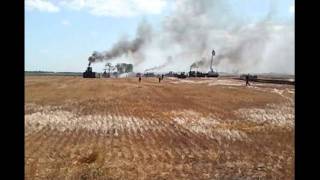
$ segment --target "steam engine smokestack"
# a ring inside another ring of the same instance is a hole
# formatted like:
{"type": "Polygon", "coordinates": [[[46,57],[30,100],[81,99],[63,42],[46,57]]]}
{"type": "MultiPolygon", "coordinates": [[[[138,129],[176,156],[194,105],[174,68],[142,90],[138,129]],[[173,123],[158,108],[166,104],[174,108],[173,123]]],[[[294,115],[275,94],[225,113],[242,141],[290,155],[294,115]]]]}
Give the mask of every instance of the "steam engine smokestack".
{"type": "Polygon", "coordinates": [[[212,55],[210,69],[212,73],[213,71],[213,66],[212,68],[213,62],[213,56],[215,56],[215,52],[216,51],[212,50],[212,55]]]}

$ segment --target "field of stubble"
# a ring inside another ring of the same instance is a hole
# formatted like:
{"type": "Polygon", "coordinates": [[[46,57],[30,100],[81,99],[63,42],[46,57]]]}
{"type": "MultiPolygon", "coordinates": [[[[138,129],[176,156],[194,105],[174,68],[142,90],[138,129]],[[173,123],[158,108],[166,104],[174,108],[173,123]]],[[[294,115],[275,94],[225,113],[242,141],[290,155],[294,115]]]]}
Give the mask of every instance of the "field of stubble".
{"type": "Polygon", "coordinates": [[[251,87],[245,87],[243,81],[232,80],[220,78],[216,79],[189,79],[183,80],[166,78],[159,84],[157,79],[153,78],[143,79],[140,85],[136,78],[118,79],[83,79],[79,77],[46,77],[26,76],[25,82],[25,179],[162,179],[294,179],[294,86],[257,84],[251,87]]]}

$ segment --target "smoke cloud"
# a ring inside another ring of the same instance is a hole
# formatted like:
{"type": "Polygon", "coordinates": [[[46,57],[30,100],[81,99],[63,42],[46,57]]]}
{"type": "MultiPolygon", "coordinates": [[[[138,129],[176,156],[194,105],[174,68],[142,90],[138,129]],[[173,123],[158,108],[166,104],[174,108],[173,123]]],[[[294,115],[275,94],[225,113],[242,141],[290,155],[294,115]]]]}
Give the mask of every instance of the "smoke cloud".
{"type": "Polygon", "coordinates": [[[153,67],[145,70],[145,72],[157,70],[160,70],[169,65],[172,63],[172,56],[168,56],[167,61],[165,63],[158,66],[153,67]]]}
{"type": "Polygon", "coordinates": [[[92,62],[98,62],[111,60],[117,58],[118,58],[124,55],[128,56],[130,54],[136,57],[139,57],[143,59],[143,53],[139,51],[146,42],[150,42],[152,37],[151,34],[152,30],[150,25],[145,21],[142,21],[137,30],[136,37],[136,38],[131,41],[127,39],[122,39],[115,44],[113,46],[110,50],[104,52],[100,52],[94,51],[92,55],[89,57],[89,61],[92,62]]]}
{"type": "Polygon", "coordinates": [[[193,63],[192,64],[190,67],[190,69],[195,68],[200,68],[206,66],[210,65],[209,64],[207,59],[206,58],[202,58],[202,59],[193,63]]]}
{"type": "Polygon", "coordinates": [[[132,40],[121,40],[113,45],[110,50],[103,52],[94,52],[89,59],[90,62],[106,61],[119,58],[123,56],[133,59],[135,70],[141,71],[147,69],[147,71],[156,70],[161,70],[188,71],[190,67],[201,67],[205,70],[209,70],[210,66],[212,48],[216,51],[216,56],[213,57],[213,65],[221,71],[230,72],[234,71],[241,72],[257,73],[262,72],[270,72],[294,74],[294,24],[292,20],[288,21],[278,21],[275,17],[277,14],[276,6],[276,1],[270,0],[270,8],[269,13],[258,21],[252,21],[241,19],[233,10],[229,0],[176,0],[171,14],[164,18],[161,28],[157,31],[153,31],[151,26],[145,20],[138,26],[136,37],[132,40]],[[162,61],[171,55],[172,60],[162,61]],[[149,69],[145,67],[154,67],[149,69]],[[200,61],[193,61],[196,59],[200,61]]]}

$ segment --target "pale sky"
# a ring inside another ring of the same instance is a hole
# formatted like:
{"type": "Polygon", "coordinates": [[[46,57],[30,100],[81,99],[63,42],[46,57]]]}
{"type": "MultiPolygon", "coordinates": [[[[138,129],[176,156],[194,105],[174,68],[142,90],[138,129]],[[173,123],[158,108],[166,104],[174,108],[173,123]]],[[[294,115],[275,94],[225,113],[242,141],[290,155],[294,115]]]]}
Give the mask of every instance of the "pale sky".
{"type": "MultiPolygon", "coordinates": [[[[139,22],[144,19],[153,25],[154,29],[161,28],[161,21],[165,16],[169,16],[174,9],[174,0],[46,0],[25,0],[25,70],[34,71],[38,70],[51,71],[83,72],[88,64],[88,57],[95,51],[103,51],[109,48],[120,38],[124,36],[133,37],[139,22]]],[[[280,22],[294,17],[294,0],[228,0],[232,6],[232,11],[242,17],[248,24],[264,17],[270,8],[270,1],[275,1],[278,14],[275,15],[280,22]]]]}

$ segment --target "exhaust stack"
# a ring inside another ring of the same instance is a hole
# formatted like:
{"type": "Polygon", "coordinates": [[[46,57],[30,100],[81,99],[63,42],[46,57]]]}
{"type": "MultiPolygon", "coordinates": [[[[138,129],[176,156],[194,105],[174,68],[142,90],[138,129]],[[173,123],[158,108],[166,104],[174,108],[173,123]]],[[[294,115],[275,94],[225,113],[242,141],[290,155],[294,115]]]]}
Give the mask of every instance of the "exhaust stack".
{"type": "Polygon", "coordinates": [[[214,71],[212,66],[213,64],[213,56],[215,56],[215,52],[216,51],[212,50],[212,55],[210,67],[210,71],[207,73],[207,77],[218,77],[219,76],[218,72],[216,72],[214,71]]]}
{"type": "Polygon", "coordinates": [[[213,61],[213,56],[215,56],[215,52],[216,51],[212,50],[212,55],[210,69],[212,73],[213,71],[213,67],[212,69],[213,61]]]}

